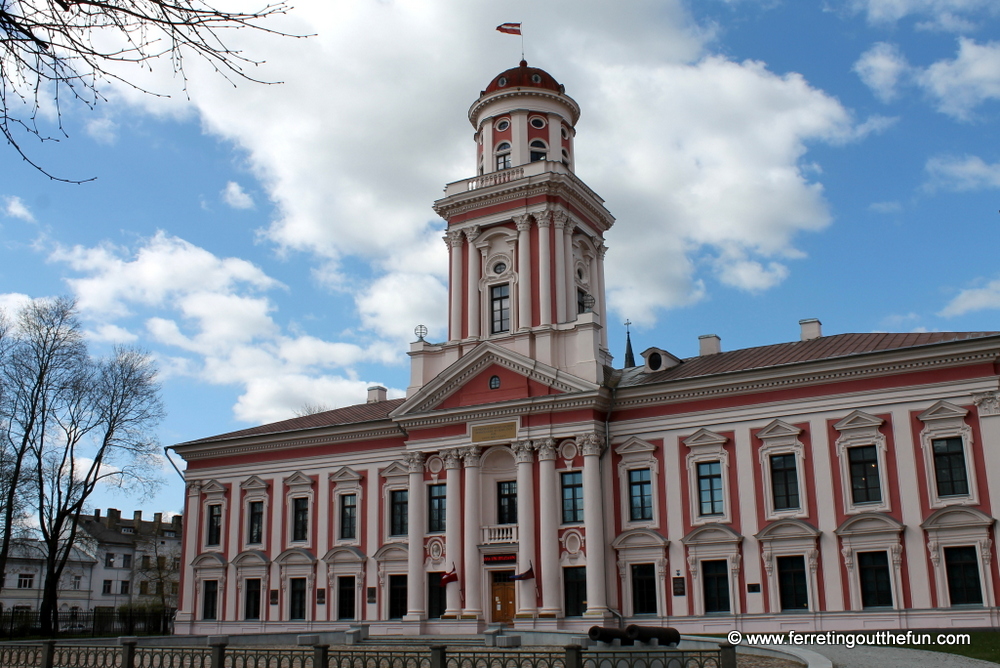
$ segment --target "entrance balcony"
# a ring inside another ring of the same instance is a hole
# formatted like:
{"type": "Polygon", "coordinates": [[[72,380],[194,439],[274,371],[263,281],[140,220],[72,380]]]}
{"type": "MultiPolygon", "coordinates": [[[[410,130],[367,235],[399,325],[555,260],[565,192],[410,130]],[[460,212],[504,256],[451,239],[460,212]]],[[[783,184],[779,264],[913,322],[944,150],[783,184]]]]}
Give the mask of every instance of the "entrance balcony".
{"type": "Polygon", "coordinates": [[[494,525],[482,527],[482,544],[493,544],[518,543],[518,526],[515,524],[505,524],[503,525],[494,525]]]}

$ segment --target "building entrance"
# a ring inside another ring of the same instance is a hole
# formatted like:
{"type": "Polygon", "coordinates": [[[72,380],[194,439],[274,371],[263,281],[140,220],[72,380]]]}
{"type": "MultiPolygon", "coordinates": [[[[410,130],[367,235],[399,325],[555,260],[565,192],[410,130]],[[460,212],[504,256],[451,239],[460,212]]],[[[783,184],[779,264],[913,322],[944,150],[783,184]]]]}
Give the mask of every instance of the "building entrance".
{"type": "Polygon", "coordinates": [[[491,576],[491,621],[495,623],[500,622],[509,623],[513,621],[515,610],[515,582],[510,579],[515,571],[492,571],[491,576]]]}

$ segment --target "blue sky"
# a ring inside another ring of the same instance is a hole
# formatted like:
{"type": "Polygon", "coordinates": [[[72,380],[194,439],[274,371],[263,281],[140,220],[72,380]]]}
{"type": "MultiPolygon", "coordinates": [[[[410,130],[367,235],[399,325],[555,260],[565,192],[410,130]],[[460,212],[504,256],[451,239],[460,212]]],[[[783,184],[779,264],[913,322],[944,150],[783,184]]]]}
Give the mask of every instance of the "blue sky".
{"type": "MultiPolygon", "coordinates": [[[[996,256],[1000,215],[1000,10],[994,0],[764,0],[503,2],[346,0],[298,3],[275,27],[315,37],[302,40],[239,32],[232,43],[267,63],[251,73],[282,85],[231,84],[189,59],[187,96],[167,65],[125,75],[169,97],[151,97],[108,83],[98,108],[64,107],[65,138],[57,144],[24,144],[33,158],[61,177],[97,179],[82,186],[51,182],[7,151],[0,153],[0,303],[12,310],[26,299],[64,294],[76,296],[95,353],[125,341],[149,349],[159,361],[168,416],[157,434],[164,446],[286,417],[306,403],[334,407],[363,402],[367,385],[381,382],[399,397],[408,383],[406,346],[419,322],[437,339],[444,335],[446,250],[431,206],[444,184],[473,174],[474,146],[466,111],[492,77],[520,60],[520,40],[493,31],[500,22],[523,21],[527,61],[550,72],[583,107],[577,138],[577,174],[602,196],[618,222],[608,235],[607,271],[612,323],[631,319],[637,352],[655,344],[681,357],[696,354],[699,334],[718,333],[725,350],[795,340],[800,318],[820,318],[826,332],[999,330],[1000,272],[996,256]]],[[[163,489],[151,500],[107,490],[93,505],[167,512],[181,510],[182,486],[166,467],[163,489]]],[[[610,329],[611,352],[622,361],[624,327],[610,329]]]]}

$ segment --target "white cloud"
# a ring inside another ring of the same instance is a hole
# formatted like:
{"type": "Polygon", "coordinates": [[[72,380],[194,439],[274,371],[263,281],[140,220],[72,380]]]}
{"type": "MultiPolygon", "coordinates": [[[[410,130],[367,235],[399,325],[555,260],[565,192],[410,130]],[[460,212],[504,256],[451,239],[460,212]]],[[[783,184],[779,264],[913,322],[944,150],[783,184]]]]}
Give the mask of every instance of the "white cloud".
{"type": "Polygon", "coordinates": [[[880,42],[863,54],[855,64],[853,69],[882,102],[891,102],[897,95],[897,85],[902,77],[908,72],[909,66],[905,58],[900,52],[896,45],[880,42]]]}
{"type": "Polygon", "coordinates": [[[937,100],[939,111],[961,120],[968,120],[973,110],[985,101],[1000,99],[1000,42],[991,42],[981,45],[968,38],[960,38],[958,54],[955,59],[938,61],[916,76],[918,83],[937,100]]]}
{"type": "Polygon", "coordinates": [[[997,7],[994,0],[849,0],[849,6],[856,11],[865,13],[870,23],[875,24],[893,23],[911,16],[926,18],[917,26],[924,29],[933,29],[954,32],[974,30],[977,26],[980,19],[997,14],[997,7]]]}
{"type": "Polygon", "coordinates": [[[8,318],[13,318],[23,308],[32,301],[32,297],[21,293],[4,293],[0,295],[0,311],[6,314],[8,318]]]}
{"type": "Polygon", "coordinates": [[[241,209],[249,209],[254,208],[254,202],[251,196],[245,192],[237,182],[229,181],[221,194],[223,201],[232,208],[241,209]]]}
{"type": "Polygon", "coordinates": [[[100,341],[116,343],[131,343],[138,340],[138,336],[122,327],[108,323],[103,323],[88,332],[89,338],[96,341],[100,341]]]}
{"type": "Polygon", "coordinates": [[[955,191],[967,191],[1000,188],[1000,163],[988,164],[981,158],[977,156],[965,156],[960,158],[952,156],[937,156],[929,159],[924,167],[930,178],[927,186],[932,189],[939,188],[955,191]]]}
{"type": "Polygon", "coordinates": [[[35,222],[35,218],[20,198],[16,196],[4,196],[4,211],[7,216],[20,219],[31,223],[35,222]]]}
{"type": "Polygon", "coordinates": [[[117,137],[118,125],[108,117],[102,117],[88,120],[85,127],[87,134],[100,144],[109,145],[114,145],[117,141],[117,137]]]}
{"type": "Polygon", "coordinates": [[[956,316],[975,311],[994,309],[1000,309],[1000,279],[995,279],[983,285],[962,290],[956,297],[952,299],[938,315],[946,317],[956,316]]]}
{"type": "Polygon", "coordinates": [[[882,202],[875,202],[869,205],[868,209],[877,213],[886,214],[892,214],[901,212],[903,208],[901,203],[897,201],[884,201],[882,202]]]}

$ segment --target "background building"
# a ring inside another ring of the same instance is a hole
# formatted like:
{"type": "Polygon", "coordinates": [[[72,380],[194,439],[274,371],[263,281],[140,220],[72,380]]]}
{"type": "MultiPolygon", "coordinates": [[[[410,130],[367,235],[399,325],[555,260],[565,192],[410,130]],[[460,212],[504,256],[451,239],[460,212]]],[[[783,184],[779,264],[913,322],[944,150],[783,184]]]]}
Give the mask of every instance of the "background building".
{"type": "MultiPolygon", "coordinates": [[[[45,572],[46,546],[38,540],[21,538],[13,540],[6,568],[6,578],[0,590],[0,611],[36,611],[40,609],[45,572]]],[[[59,585],[59,613],[85,612],[91,610],[93,598],[93,569],[97,560],[76,547],[71,552],[59,585]]]]}
{"type": "Polygon", "coordinates": [[[195,633],[336,628],[364,620],[376,632],[476,632],[492,621],[530,628],[583,629],[618,617],[693,630],[997,626],[993,502],[1000,502],[1000,336],[998,332],[823,335],[819,320],[802,320],[800,341],[726,352],[717,336],[703,336],[700,356],[683,360],[656,346],[642,352],[643,364],[615,370],[608,350],[604,279],[604,234],[615,222],[600,198],[574,175],[577,105],[550,75],[523,62],[493,79],[468,112],[476,140],[476,177],[449,184],[434,209],[446,220],[450,259],[448,341],[429,343],[420,328],[410,350],[412,373],[406,399],[387,400],[385,388],[371,387],[367,403],[173,446],[188,462],[183,584],[177,631],[195,633]]]}

